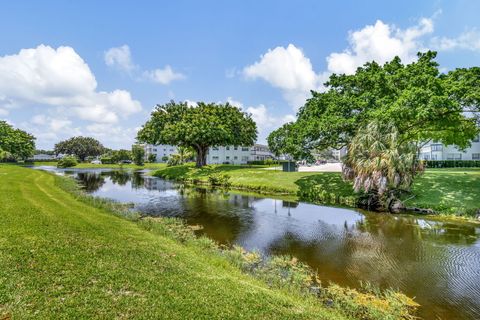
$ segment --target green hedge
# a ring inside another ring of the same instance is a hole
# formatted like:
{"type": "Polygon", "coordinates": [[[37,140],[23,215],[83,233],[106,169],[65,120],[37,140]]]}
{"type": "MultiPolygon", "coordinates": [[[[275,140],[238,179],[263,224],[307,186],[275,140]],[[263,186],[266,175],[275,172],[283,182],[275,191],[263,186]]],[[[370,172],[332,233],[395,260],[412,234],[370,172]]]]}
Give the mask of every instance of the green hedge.
{"type": "Polygon", "coordinates": [[[278,160],[268,159],[266,160],[256,160],[248,161],[247,164],[252,165],[268,165],[279,164],[284,162],[288,162],[285,160],[278,160]]]}
{"type": "Polygon", "coordinates": [[[426,161],[425,161],[427,169],[428,168],[463,168],[476,167],[480,167],[480,160],[428,160],[426,161]]]}

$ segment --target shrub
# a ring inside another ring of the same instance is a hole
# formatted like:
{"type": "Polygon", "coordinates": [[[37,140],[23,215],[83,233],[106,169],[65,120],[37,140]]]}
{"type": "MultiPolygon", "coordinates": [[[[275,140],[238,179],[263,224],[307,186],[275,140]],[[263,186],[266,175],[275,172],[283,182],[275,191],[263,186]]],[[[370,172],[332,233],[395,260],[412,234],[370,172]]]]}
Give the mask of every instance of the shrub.
{"type": "Polygon", "coordinates": [[[112,158],[108,156],[102,156],[100,160],[102,164],[113,164],[114,162],[112,158]]]}
{"type": "Polygon", "coordinates": [[[64,157],[58,161],[57,166],[57,167],[62,168],[74,167],[75,166],[78,164],[76,157],[72,156],[66,156],[64,157]]]}
{"type": "Polygon", "coordinates": [[[220,186],[229,187],[231,184],[230,177],[228,174],[220,173],[213,173],[208,176],[208,182],[213,186],[220,186]]]}
{"type": "Polygon", "coordinates": [[[162,159],[163,162],[167,162],[169,159],[169,157],[167,156],[163,156],[162,159]]]}
{"type": "Polygon", "coordinates": [[[463,168],[476,167],[480,167],[480,160],[427,160],[425,161],[427,169],[428,168],[463,168]]]}

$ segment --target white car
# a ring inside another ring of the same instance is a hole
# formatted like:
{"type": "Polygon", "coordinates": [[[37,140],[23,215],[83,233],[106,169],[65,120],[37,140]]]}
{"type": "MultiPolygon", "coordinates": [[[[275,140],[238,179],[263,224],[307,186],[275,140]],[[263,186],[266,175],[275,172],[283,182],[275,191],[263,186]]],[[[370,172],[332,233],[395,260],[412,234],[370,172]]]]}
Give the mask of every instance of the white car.
{"type": "Polygon", "coordinates": [[[95,160],[91,161],[91,164],[99,164],[103,163],[99,160],[95,160]]]}

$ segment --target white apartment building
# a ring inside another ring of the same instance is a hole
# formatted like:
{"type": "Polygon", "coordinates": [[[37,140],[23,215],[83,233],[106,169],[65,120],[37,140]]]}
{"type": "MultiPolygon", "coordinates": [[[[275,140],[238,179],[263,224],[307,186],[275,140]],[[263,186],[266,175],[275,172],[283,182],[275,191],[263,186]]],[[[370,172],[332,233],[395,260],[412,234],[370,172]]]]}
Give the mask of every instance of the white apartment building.
{"type": "MultiPolygon", "coordinates": [[[[229,146],[213,147],[209,148],[207,156],[207,164],[222,164],[226,163],[231,164],[247,164],[248,161],[273,159],[274,155],[270,151],[266,145],[256,144],[252,147],[238,146],[229,146]]],[[[158,145],[144,144],[145,158],[147,160],[150,154],[156,154],[156,162],[165,162],[161,159],[165,157],[169,157],[173,154],[177,153],[177,149],[176,146],[168,145],[158,145]]]]}
{"type": "Polygon", "coordinates": [[[238,146],[220,146],[218,147],[213,147],[209,148],[207,156],[207,164],[234,164],[236,165],[241,164],[245,164],[251,160],[252,154],[252,147],[238,146]]]}
{"type": "Polygon", "coordinates": [[[146,144],[144,145],[145,155],[145,159],[149,159],[148,158],[150,154],[155,154],[156,156],[156,162],[166,162],[162,159],[165,157],[169,157],[173,154],[177,153],[177,149],[176,146],[162,144],[160,145],[156,145],[146,144]]]}
{"type": "Polygon", "coordinates": [[[274,155],[270,151],[266,145],[256,144],[252,147],[238,146],[211,147],[208,152],[207,159],[207,164],[221,164],[225,163],[238,165],[239,164],[246,164],[250,161],[259,161],[269,159],[273,159],[274,155]]]}
{"type": "Polygon", "coordinates": [[[446,146],[440,143],[434,142],[432,141],[427,144],[421,148],[420,155],[420,159],[425,160],[480,160],[480,136],[477,136],[473,141],[472,139],[471,147],[463,151],[458,150],[455,145],[450,145],[446,146]]]}

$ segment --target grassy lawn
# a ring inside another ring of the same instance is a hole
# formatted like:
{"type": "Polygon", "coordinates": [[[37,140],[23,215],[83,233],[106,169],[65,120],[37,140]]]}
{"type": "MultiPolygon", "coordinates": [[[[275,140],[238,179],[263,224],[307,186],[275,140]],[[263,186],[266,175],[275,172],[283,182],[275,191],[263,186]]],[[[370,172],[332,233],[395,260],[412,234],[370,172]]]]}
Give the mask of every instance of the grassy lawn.
{"type": "MultiPolygon", "coordinates": [[[[262,167],[253,167],[226,165],[210,166],[200,169],[189,165],[183,166],[163,168],[155,172],[155,175],[173,179],[189,179],[207,181],[209,175],[213,173],[227,173],[231,178],[232,187],[247,189],[268,193],[298,194],[301,198],[311,201],[348,205],[353,202],[355,195],[350,184],[343,181],[339,172],[285,172],[266,169],[262,167]]],[[[455,214],[471,214],[480,207],[480,169],[466,168],[464,169],[429,169],[421,176],[416,179],[412,188],[413,196],[408,196],[407,205],[412,207],[431,208],[442,213],[455,214]]]]}
{"type": "Polygon", "coordinates": [[[480,168],[452,168],[450,169],[429,169],[420,177],[416,179],[412,189],[414,197],[404,202],[408,206],[413,206],[423,208],[430,208],[445,213],[456,214],[460,213],[470,215],[474,214],[476,210],[480,209],[480,168]]]}
{"type": "Polygon", "coordinates": [[[169,238],[147,230],[136,223],[114,216],[106,210],[93,207],[76,199],[57,185],[59,177],[41,171],[10,165],[0,165],[0,319],[26,319],[93,318],[182,319],[343,319],[340,315],[324,307],[313,298],[282,290],[271,289],[262,282],[242,273],[223,258],[196,247],[179,243],[169,238]]]}
{"type": "MultiPolygon", "coordinates": [[[[164,168],[166,167],[166,163],[146,163],[142,166],[140,166],[133,164],[98,164],[84,163],[80,163],[76,166],[72,168],[115,168],[122,169],[120,168],[129,169],[159,169],[164,168]]],[[[41,162],[34,162],[33,165],[36,166],[55,166],[58,164],[55,162],[43,162],[39,161],[41,162]]]]}

